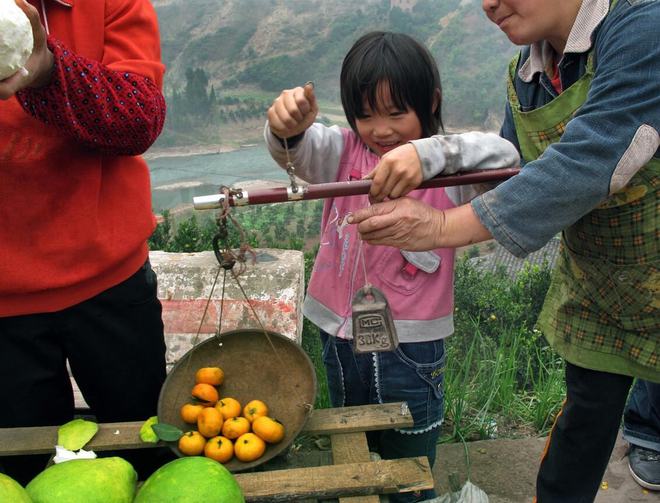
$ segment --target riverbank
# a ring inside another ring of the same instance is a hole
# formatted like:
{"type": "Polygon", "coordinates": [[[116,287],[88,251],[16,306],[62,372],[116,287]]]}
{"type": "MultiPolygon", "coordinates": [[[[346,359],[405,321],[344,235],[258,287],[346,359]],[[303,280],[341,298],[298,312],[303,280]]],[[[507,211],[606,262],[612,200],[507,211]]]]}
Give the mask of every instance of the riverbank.
{"type": "Polygon", "coordinates": [[[151,160],[161,158],[172,158],[214,154],[227,153],[241,149],[238,147],[216,144],[209,145],[197,145],[187,146],[165,147],[152,147],[142,156],[146,160],[151,160]]]}

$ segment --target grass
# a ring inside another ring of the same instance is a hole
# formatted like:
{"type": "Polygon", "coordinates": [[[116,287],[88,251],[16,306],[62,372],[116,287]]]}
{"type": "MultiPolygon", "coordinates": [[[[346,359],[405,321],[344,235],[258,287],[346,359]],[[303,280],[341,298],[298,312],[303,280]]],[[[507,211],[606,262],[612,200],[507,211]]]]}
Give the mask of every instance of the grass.
{"type": "Polygon", "coordinates": [[[529,349],[524,345],[525,335],[515,327],[503,331],[497,344],[486,336],[475,321],[474,331],[466,350],[456,341],[449,340],[447,345],[448,363],[445,375],[445,422],[442,441],[447,442],[505,437],[512,438],[547,433],[564,395],[563,380],[563,369],[561,361],[551,350],[535,348],[529,349]]]}

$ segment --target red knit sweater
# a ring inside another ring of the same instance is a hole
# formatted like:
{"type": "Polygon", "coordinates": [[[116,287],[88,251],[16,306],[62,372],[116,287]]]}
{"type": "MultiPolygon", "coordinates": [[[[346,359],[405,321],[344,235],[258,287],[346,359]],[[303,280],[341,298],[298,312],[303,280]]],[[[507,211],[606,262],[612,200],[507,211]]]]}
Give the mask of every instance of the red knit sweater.
{"type": "Polygon", "coordinates": [[[160,91],[164,69],[160,61],[159,37],[156,14],[148,0],[47,0],[42,22],[49,27],[48,45],[55,57],[55,65],[50,83],[45,88],[24,90],[8,101],[0,101],[0,316],[56,311],[83,301],[123,281],[136,271],[147,258],[146,240],[155,226],[151,208],[149,173],[145,162],[136,155],[145,151],[160,134],[165,116],[165,102],[160,91]]]}

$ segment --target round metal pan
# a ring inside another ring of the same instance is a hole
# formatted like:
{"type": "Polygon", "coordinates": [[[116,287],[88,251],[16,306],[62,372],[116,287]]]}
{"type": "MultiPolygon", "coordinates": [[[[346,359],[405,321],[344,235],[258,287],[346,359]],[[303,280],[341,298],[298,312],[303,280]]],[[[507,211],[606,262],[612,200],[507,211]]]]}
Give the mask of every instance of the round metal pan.
{"type": "MultiPolygon", "coordinates": [[[[285,438],[277,444],[268,444],[264,455],[255,461],[244,463],[234,458],[223,466],[231,471],[237,472],[249,469],[264,463],[286,449],[301,431],[312,409],[315,400],[317,385],[315,369],[309,357],[299,345],[286,337],[273,332],[254,329],[230,331],[210,338],[195,346],[178,361],[166,378],[159,397],[158,408],[159,422],[173,425],[184,431],[195,429],[195,425],[185,424],[180,416],[180,409],[186,403],[192,403],[191,390],[195,383],[195,372],[202,367],[218,366],[223,369],[225,375],[223,384],[218,387],[220,397],[234,397],[244,406],[249,400],[260,399],[269,406],[269,416],[277,419],[285,426],[285,438]]],[[[169,445],[177,455],[181,456],[175,442],[169,445]]]]}

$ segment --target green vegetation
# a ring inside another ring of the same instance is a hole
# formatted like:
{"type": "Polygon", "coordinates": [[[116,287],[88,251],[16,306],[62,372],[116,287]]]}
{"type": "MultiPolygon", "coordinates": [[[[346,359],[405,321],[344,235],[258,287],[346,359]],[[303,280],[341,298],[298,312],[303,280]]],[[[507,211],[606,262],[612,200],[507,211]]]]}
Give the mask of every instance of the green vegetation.
{"type": "MultiPolygon", "coordinates": [[[[457,260],[455,279],[455,334],[446,341],[448,361],[445,377],[445,424],[443,428],[443,441],[470,440],[547,433],[564,395],[563,364],[560,358],[550,349],[535,325],[549,282],[550,272],[548,267],[528,267],[511,280],[503,271],[491,272],[478,270],[468,259],[479,252],[474,248],[457,260]]],[[[306,281],[310,275],[318,244],[322,202],[317,200],[304,202],[232,208],[232,215],[245,230],[248,243],[253,247],[297,249],[304,252],[306,281]]],[[[209,216],[186,216],[175,219],[167,212],[163,212],[162,219],[150,241],[151,248],[169,251],[192,252],[212,249],[212,240],[218,229],[215,220],[209,216]]],[[[329,407],[318,329],[305,318],[303,329],[303,346],[310,356],[317,371],[319,391],[315,408],[329,407]]],[[[239,247],[239,232],[230,225],[228,241],[232,247],[239,247]]]]}
{"type": "Polygon", "coordinates": [[[448,340],[447,351],[448,364],[445,376],[445,441],[490,438],[496,436],[514,436],[521,433],[547,433],[564,395],[563,366],[561,359],[551,350],[535,326],[549,283],[550,267],[526,267],[513,281],[502,270],[495,272],[481,271],[472,266],[467,255],[457,261],[455,279],[455,334],[448,340]]]}

